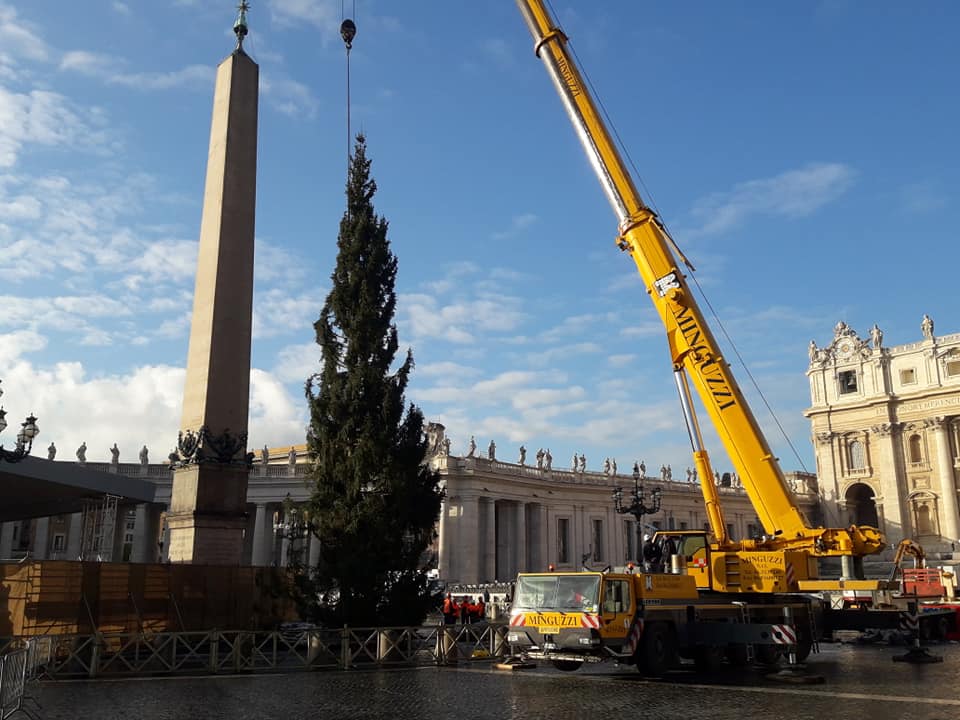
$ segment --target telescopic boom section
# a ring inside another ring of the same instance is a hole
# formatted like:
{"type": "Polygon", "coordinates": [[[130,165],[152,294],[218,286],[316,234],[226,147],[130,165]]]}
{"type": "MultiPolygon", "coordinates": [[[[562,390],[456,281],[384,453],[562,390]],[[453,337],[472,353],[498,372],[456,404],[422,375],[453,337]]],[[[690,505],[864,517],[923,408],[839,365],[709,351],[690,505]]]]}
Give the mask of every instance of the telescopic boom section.
{"type": "MultiPolygon", "coordinates": [[[[870,527],[835,530],[810,528],[795,503],[777,461],[728,367],[676,260],[673,243],[652,210],[645,205],[566,46],[567,37],[559,30],[541,0],[516,0],[535,41],[535,52],[543,61],[555,85],[582,144],[619,221],[618,246],[630,252],[665,327],[675,370],[687,373],[737,471],[767,534],[785,546],[809,546],[813,553],[823,555],[861,555],[879,551],[884,545],[880,532],[870,527]]],[[[697,468],[710,469],[697,432],[690,432],[697,468]]],[[[707,506],[716,505],[716,490],[708,474],[700,472],[707,506]]],[[[721,544],[726,538],[720,512],[710,512],[710,520],[721,544]]]]}

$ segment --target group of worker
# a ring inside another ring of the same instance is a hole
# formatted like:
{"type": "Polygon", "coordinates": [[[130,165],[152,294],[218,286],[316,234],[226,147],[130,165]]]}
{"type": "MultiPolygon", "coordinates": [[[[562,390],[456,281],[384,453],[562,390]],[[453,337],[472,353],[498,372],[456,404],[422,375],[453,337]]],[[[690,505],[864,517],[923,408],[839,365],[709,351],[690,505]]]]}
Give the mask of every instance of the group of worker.
{"type": "Polygon", "coordinates": [[[670,559],[677,551],[676,543],[672,537],[660,535],[655,542],[649,534],[644,534],[641,552],[644,570],[646,572],[664,572],[669,570],[670,559]]]}
{"type": "Polygon", "coordinates": [[[486,617],[486,602],[483,596],[477,596],[475,603],[469,596],[452,597],[451,593],[447,593],[443,601],[442,610],[445,625],[454,625],[459,620],[460,624],[467,624],[484,621],[486,617]]]}

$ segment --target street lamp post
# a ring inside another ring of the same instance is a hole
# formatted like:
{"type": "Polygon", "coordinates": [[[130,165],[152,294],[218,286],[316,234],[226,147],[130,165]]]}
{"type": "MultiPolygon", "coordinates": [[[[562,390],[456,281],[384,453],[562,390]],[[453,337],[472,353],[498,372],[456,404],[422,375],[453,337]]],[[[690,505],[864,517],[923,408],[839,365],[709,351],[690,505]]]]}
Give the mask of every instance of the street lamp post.
{"type": "Polygon", "coordinates": [[[661,506],[662,492],[661,487],[655,487],[650,493],[650,505],[646,505],[647,499],[644,486],[641,482],[641,473],[638,465],[635,461],[633,472],[634,486],[630,504],[625,506],[623,502],[623,487],[615,487],[612,493],[615,509],[618,514],[630,514],[634,516],[637,522],[637,553],[642,554],[642,539],[643,533],[642,516],[659,512],[661,506]]]}
{"type": "MultiPolygon", "coordinates": [[[[0,460],[15,464],[31,453],[33,439],[39,434],[39,429],[36,423],[37,418],[31,413],[21,425],[21,429],[17,435],[15,449],[11,451],[6,449],[0,443],[0,460]]],[[[0,405],[0,433],[8,426],[5,420],[6,412],[0,405]]],[[[0,397],[4,390],[0,389],[0,397]]]]}

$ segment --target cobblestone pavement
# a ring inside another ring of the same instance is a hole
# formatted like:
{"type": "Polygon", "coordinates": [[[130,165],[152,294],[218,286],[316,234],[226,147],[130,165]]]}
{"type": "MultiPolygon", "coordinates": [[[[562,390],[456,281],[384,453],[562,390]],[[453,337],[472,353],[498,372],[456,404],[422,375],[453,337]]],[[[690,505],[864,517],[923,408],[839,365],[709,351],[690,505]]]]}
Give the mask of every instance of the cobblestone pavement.
{"type": "Polygon", "coordinates": [[[44,683],[34,690],[42,706],[33,714],[45,719],[216,720],[255,719],[290,720],[326,718],[403,718],[407,720],[449,718],[472,720],[584,718],[588,711],[592,717],[669,718],[724,720],[778,720],[860,720],[867,718],[926,720],[953,720],[960,717],[960,646],[953,644],[934,647],[931,652],[943,656],[943,664],[915,666],[892,662],[892,656],[904,653],[904,648],[825,645],[822,654],[812,657],[808,669],[827,678],[822,685],[790,685],[773,682],[756,673],[728,672],[707,678],[680,670],[665,681],[644,681],[632,668],[598,665],[586,672],[562,673],[544,665],[534,670],[503,672],[476,665],[468,668],[428,668],[200,678],[162,678],[112,681],[44,683]]]}

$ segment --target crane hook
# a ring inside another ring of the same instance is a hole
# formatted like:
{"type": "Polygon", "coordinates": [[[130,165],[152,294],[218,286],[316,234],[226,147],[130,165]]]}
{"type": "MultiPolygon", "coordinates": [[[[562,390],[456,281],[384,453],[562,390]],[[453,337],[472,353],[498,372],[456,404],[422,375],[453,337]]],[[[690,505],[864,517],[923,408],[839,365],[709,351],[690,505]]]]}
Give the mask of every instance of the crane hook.
{"type": "Polygon", "coordinates": [[[355,23],[349,18],[343,21],[340,27],[340,33],[348,51],[352,48],[352,42],[356,35],[357,29],[355,23]]]}

